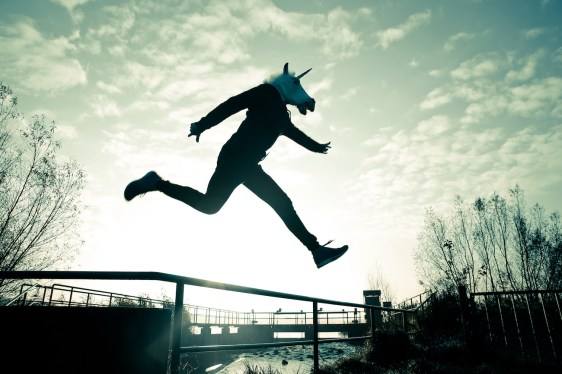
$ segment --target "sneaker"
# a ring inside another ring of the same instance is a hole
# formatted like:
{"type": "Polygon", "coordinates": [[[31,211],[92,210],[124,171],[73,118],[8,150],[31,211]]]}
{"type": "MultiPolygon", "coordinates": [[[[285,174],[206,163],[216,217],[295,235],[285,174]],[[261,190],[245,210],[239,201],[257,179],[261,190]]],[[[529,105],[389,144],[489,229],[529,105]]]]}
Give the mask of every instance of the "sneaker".
{"type": "Polygon", "coordinates": [[[315,262],[317,267],[320,268],[336,260],[342,256],[348,249],[347,244],[339,248],[332,248],[326,247],[331,241],[329,242],[323,245],[317,245],[319,246],[311,251],[315,262]]]}
{"type": "Polygon", "coordinates": [[[127,185],[124,191],[124,196],[127,201],[131,200],[136,196],[145,194],[146,192],[155,191],[158,182],[162,180],[158,174],[154,171],[150,171],[141,178],[136,180],[132,182],[127,185]]]}

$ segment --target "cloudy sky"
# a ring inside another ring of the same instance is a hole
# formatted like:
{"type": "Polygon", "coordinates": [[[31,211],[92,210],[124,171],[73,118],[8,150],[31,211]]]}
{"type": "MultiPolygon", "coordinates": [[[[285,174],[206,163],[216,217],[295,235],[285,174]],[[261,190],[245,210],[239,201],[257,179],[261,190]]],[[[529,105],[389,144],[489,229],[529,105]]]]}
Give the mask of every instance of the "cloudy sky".
{"type": "Polygon", "coordinates": [[[56,123],[64,157],[75,158],[88,174],[82,230],[85,244],[72,269],[89,270],[158,271],[279,291],[361,303],[368,276],[378,269],[394,288],[397,301],[421,292],[412,255],[427,207],[446,213],[456,194],[469,200],[495,192],[505,195],[518,183],[531,203],[542,203],[548,211],[562,210],[562,44],[561,0],[308,1],[246,0],[235,1],[171,0],[0,0],[0,80],[12,87],[19,99],[19,110],[28,117],[41,112],[56,123]],[[302,85],[317,102],[317,110],[303,117],[293,108],[293,123],[319,142],[333,142],[328,155],[310,153],[284,137],[280,138],[261,165],[286,190],[306,225],[323,242],[334,238],[334,244],[351,246],[347,255],[318,271],[306,249],[289,233],[274,212],[243,187],[237,189],[221,212],[207,217],[156,192],[126,203],[122,192],[127,183],[153,169],[166,179],[204,191],[220,148],[245,117],[242,111],[202,135],[200,142],[187,137],[189,124],[199,119],[224,100],[262,82],[269,74],[280,72],[285,61],[297,74],[312,67],[302,85]]]}

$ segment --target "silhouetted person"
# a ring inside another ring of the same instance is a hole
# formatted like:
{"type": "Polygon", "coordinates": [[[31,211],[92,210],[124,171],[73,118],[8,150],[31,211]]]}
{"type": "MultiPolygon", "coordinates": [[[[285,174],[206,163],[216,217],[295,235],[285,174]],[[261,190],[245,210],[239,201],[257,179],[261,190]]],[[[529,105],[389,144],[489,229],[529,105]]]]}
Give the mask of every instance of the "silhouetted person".
{"type": "Polygon", "coordinates": [[[307,136],[292,123],[286,104],[295,105],[301,114],[306,115],[307,110],[314,111],[315,101],[302,88],[300,80],[310,69],[298,76],[288,73],[288,63],[284,65],[283,73],[261,84],[227,100],[219,105],[199,121],[191,124],[189,136],[195,136],[197,143],[202,133],[243,109],[247,109],[246,117],[238,129],[224,145],[219,154],[215,171],[211,177],[205,194],[190,187],[177,185],[163,179],[154,171],[149,172],[141,178],[130,183],[125,187],[124,198],[129,201],[139,195],[152,191],[159,191],[190,206],[203,213],[212,214],[218,212],[228,199],[235,188],[242,184],[273,208],[288,228],[310,251],[318,268],[323,266],[341,257],[348,249],[348,245],[338,248],[331,248],[320,244],[315,236],[308,231],[297,214],[289,197],[262,168],[260,162],[266,157],[266,152],[275,142],[280,135],[286,136],[310,151],[326,154],[330,147],[330,143],[321,144],[307,136]]]}

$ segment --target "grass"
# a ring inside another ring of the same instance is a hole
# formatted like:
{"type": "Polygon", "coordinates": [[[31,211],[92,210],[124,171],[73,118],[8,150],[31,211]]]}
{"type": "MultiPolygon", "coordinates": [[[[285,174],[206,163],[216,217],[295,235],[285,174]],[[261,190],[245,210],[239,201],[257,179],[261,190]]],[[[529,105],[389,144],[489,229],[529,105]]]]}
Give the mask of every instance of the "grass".
{"type": "MultiPolygon", "coordinates": [[[[280,370],[275,368],[270,365],[264,367],[257,364],[253,364],[245,361],[244,366],[245,364],[244,373],[247,374],[285,374],[280,371],[280,370]]],[[[299,374],[300,370],[299,370],[294,374],[299,374]]]]}

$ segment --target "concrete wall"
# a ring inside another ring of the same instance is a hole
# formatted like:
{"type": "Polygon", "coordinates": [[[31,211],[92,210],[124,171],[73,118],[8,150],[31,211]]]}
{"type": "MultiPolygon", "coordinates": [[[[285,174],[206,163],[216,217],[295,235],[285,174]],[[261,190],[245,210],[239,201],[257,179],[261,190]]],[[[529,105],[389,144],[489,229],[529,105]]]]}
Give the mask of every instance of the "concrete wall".
{"type": "Polygon", "coordinates": [[[122,373],[149,374],[166,373],[169,349],[171,325],[171,311],[167,309],[60,307],[0,307],[0,337],[2,344],[0,351],[0,360],[2,367],[12,366],[14,373],[56,373],[60,374],[73,373],[105,373],[122,373]]]}

